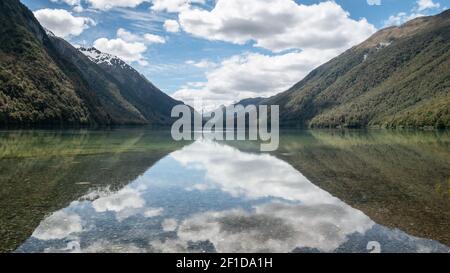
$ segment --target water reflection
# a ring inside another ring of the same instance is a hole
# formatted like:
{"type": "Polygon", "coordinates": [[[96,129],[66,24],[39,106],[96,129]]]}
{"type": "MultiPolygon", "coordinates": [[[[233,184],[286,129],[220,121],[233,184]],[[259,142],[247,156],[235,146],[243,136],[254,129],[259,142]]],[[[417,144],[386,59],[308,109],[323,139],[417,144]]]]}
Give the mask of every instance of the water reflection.
{"type": "MultiPolygon", "coordinates": [[[[112,192],[119,190],[143,173],[156,162],[171,152],[182,147],[187,143],[177,143],[170,140],[170,133],[136,129],[120,129],[104,131],[6,131],[0,132],[0,252],[6,252],[13,251],[29,237],[44,218],[53,212],[70,205],[70,203],[96,188],[108,189],[112,192]]],[[[57,214],[49,220],[58,221],[74,222],[74,218],[61,214],[57,214]]],[[[73,226],[69,224],[65,227],[60,227],[60,234],[79,229],[80,225],[73,226]]],[[[110,200],[111,204],[117,200],[110,200]]],[[[64,235],[54,235],[60,237],[64,235]]]]}
{"type": "Polygon", "coordinates": [[[378,241],[385,252],[449,252],[448,247],[435,241],[411,236],[399,230],[378,225],[361,211],[352,207],[315,185],[291,165],[273,155],[260,154],[255,151],[247,152],[225,144],[208,141],[198,141],[176,151],[161,159],[123,188],[115,189],[108,186],[92,187],[90,191],[66,207],[53,213],[41,222],[30,237],[18,248],[17,252],[293,252],[367,252],[367,242],[378,241]]]}
{"type": "Polygon", "coordinates": [[[393,228],[397,228],[418,237],[432,238],[450,246],[450,134],[446,132],[394,131],[311,131],[301,134],[295,133],[282,135],[281,146],[276,156],[294,167],[316,185],[350,205],[362,211],[377,223],[393,228]]]}

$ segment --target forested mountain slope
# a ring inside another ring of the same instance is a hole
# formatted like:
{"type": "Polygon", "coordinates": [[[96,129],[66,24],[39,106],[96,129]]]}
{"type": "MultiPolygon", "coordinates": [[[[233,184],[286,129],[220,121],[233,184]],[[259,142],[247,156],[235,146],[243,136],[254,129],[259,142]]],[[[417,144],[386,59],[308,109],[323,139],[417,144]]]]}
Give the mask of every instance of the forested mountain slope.
{"type": "Polygon", "coordinates": [[[171,123],[170,112],[173,106],[181,103],[164,94],[128,65],[123,69],[119,70],[114,67],[106,67],[95,62],[64,40],[43,29],[32,13],[18,0],[2,0],[0,6],[0,126],[11,125],[85,125],[144,124],[167,125],[171,123]]]}
{"type": "Polygon", "coordinates": [[[450,11],[448,10],[440,15],[415,19],[399,27],[391,27],[380,31],[364,42],[316,69],[289,90],[260,102],[264,104],[280,105],[281,125],[289,127],[347,127],[354,128],[371,126],[378,127],[429,127],[439,128],[450,127],[450,11]]]}

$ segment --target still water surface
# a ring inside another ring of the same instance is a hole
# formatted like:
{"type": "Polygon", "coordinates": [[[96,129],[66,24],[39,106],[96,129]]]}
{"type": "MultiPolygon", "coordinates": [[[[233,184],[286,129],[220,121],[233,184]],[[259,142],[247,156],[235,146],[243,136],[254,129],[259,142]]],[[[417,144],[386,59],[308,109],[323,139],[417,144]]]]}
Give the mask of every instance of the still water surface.
{"type": "Polygon", "coordinates": [[[383,252],[448,252],[450,243],[450,135],[446,132],[328,131],[294,131],[282,133],[279,151],[272,153],[260,153],[258,142],[217,142],[206,140],[191,142],[173,142],[168,132],[139,129],[118,129],[109,131],[0,131],[0,251],[33,252],[367,252],[379,250],[383,252]]]}

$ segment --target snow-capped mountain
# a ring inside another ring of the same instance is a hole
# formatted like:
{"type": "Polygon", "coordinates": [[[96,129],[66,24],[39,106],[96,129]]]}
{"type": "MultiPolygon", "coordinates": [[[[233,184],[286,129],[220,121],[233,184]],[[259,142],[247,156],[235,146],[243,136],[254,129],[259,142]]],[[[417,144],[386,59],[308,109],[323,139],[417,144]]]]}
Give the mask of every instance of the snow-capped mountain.
{"type": "Polygon", "coordinates": [[[103,53],[93,48],[82,48],[78,49],[51,31],[44,29],[31,11],[18,0],[1,0],[0,5],[0,21],[2,22],[0,40],[0,51],[3,55],[0,59],[0,105],[4,106],[0,111],[0,126],[21,124],[34,125],[137,125],[168,126],[172,124],[171,111],[175,105],[182,104],[160,90],[138,72],[117,57],[103,53]]]}
{"type": "Polygon", "coordinates": [[[137,109],[146,119],[151,120],[156,124],[171,124],[172,120],[170,117],[173,106],[183,103],[177,101],[164,93],[155,86],[143,75],[118,57],[101,51],[93,47],[88,48],[80,47],[77,49],[92,62],[96,64],[102,71],[107,73],[110,79],[114,79],[114,84],[119,87],[121,95],[137,109]]]}
{"type": "Polygon", "coordinates": [[[92,61],[97,64],[105,64],[107,65],[120,67],[123,69],[133,69],[133,68],[119,58],[113,55],[106,53],[100,51],[94,47],[87,48],[83,47],[79,47],[78,50],[84,54],[86,56],[92,61]]]}

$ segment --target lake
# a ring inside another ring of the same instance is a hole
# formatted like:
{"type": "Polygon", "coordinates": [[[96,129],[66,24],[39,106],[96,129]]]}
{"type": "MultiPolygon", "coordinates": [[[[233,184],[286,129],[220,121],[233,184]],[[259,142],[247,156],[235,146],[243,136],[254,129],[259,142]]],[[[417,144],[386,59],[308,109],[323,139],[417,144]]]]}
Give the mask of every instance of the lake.
{"type": "Polygon", "coordinates": [[[450,240],[450,136],[449,132],[329,130],[281,132],[280,149],[271,153],[260,153],[258,142],[200,140],[189,142],[172,142],[169,132],[138,128],[121,128],[104,131],[74,130],[58,131],[42,130],[0,131],[0,252],[369,252],[449,252],[450,240]]]}

